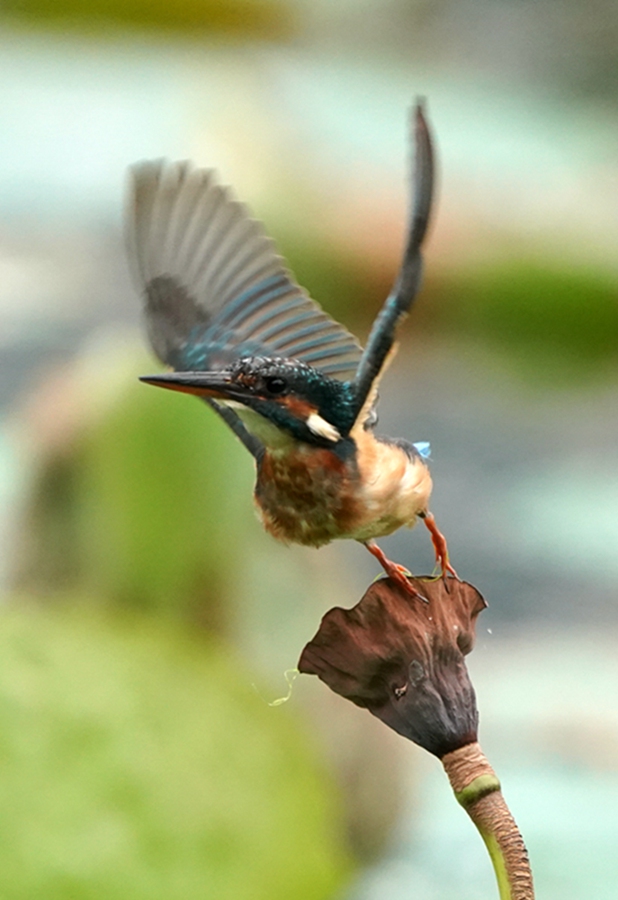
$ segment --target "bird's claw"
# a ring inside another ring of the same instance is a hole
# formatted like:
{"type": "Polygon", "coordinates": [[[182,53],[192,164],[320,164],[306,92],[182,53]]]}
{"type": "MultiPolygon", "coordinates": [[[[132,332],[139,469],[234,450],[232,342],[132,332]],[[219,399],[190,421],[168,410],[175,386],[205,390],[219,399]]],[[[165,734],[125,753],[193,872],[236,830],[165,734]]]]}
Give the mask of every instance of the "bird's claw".
{"type": "Polygon", "coordinates": [[[409,595],[418,599],[425,603],[429,603],[429,600],[415,588],[410,579],[411,573],[404,567],[396,563],[392,563],[393,569],[387,573],[390,578],[397,582],[409,595]]]}
{"type": "Polygon", "coordinates": [[[447,585],[447,578],[449,574],[456,579],[460,580],[454,567],[450,564],[447,543],[445,538],[438,528],[433,515],[428,512],[421,517],[429,531],[434,549],[436,561],[440,568],[441,576],[447,585]]]}
{"type": "Polygon", "coordinates": [[[411,573],[403,566],[390,560],[378,546],[372,541],[368,541],[364,544],[370,552],[376,557],[382,566],[387,576],[393,580],[410,595],[428,604],[428,599],[424,596],[415,588],[410,579],[411,573]]]}

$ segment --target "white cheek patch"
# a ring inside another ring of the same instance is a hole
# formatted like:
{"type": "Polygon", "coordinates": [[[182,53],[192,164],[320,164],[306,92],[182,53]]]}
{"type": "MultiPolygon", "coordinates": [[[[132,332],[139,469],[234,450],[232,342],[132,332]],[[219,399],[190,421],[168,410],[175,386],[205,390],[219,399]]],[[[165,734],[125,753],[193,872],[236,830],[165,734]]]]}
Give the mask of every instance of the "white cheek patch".
{"type": "Polygon", "coordinates": [[[317,413],[311,413],[306,421],[307,427],[316,435],[324,438],[332,442],[336,442],[341,439],[341,435],[337,429],[333,425],[323,418],[317,413]]]}

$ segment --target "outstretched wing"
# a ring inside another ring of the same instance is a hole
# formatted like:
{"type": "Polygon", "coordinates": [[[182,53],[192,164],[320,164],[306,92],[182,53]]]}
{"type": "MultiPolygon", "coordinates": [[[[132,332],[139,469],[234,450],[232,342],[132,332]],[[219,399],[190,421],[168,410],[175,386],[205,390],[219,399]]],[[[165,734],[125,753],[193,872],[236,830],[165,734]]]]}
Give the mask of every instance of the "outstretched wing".
{"type": "Polygon", "coordinates": [[[148,330],[152,346],[162,361],[181,371],[197,371],[223,367],[239,357],[256,356],[295,358],[341,380],[352,380],[361,357],[361,349],[354,336],[331,318],[296,284],[261,224],[250,217],[245,207],[234,199],[229,190],[217,184],[212,171],[195,169],[188,163],[168,163],[162,160],[138,163],[131,168],[131,191],[127,221],[129,253],[134,272],[145,293],[148,330]]]}
{"type": "Polygon", "coordinates": [[[397,327],[403,317],[408,313],[420,285],[422,270],[421,248],[427,229],[432,204],[433,188],[434,158],[431,138],[421,102],[417,102],[414,112],[414,132],[415,160],[413,182],[413,199],[404,258],[395,284],[373,325],[355,377],[356,412],[358,421],[362,422],[373,410],[379,380],[395,347],[395,338],[397,327]]]}

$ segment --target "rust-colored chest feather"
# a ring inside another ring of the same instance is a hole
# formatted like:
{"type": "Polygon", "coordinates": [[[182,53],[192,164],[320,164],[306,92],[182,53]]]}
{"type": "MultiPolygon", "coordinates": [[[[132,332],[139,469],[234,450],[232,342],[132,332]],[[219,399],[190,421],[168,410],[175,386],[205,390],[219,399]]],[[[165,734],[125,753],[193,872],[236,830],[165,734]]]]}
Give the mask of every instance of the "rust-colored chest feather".
{"type": "Polygon", "coordinates": [[[277,538],[284,541],[319,546],[327,543],[349,531],[358,515],[358,499],[359,477],[354,457],[346,461],[330,450],[310,447],[305,445],[289,453],[266,452],[259,465],[255,497],[265,528],[277,538]]]}
{"type": "Polygon", "coordinates": [[[255,497],[265,528],[278,539],[288,542],[319,546],[335,539],[350,538],[365,541],[388,534],[405,525],[414,526],[419,513],[426,512],[431,486],[429,471],[420,457],[411,458],[401,447],[379,441],[370,433],[362,433],[356,438],[356,451],[344,460],[331,450],[301,445],[293,448],[266,451],[259,465],[255,497]]]}

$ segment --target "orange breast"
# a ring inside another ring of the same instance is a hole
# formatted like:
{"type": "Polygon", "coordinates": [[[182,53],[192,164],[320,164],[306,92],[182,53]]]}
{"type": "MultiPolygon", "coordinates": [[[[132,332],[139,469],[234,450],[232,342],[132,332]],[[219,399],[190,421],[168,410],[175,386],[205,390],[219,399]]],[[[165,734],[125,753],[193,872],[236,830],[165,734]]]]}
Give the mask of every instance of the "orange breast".
{"type": "Polygon", "coordinates": [[[294,451],[285,453],[266,452],[259,466],[255,497],[265,528],[278,539],[288,542],[319,546],[348,533],[360,511],[358,497],[360,485],[355,460],[343,461],[331,450],[302,446],[294,451]]]}
{"type": "Polygon", "coordinates": [[[416,524],[419,513],[426,512],[432,486],[431,477],[427,466],[419,456],[410,457],[403,448],[394,443],[377,440],[371,432],[356,432],[355,437],[357,443],[361,490],[358,498],[364,512],[351,536],[358,540],[367,540],[390,534],[403,526],[411,527],[416,524]]]}
{"type": "Polygon", "coordinates": [[[411,459],[399,446],[378,442],[370,432],[357,437],[357,454],[345,462],[332,451],[302,445],[286,451],[266,451],[259,468],[255,497],[265,528],[278,539],[288,542],[319,546],[339,538],[367,540],[389,534],[401,527],[414,525],[420,512],[426,512],[432,485],[428,469],[420,458],[411,459]]]}

